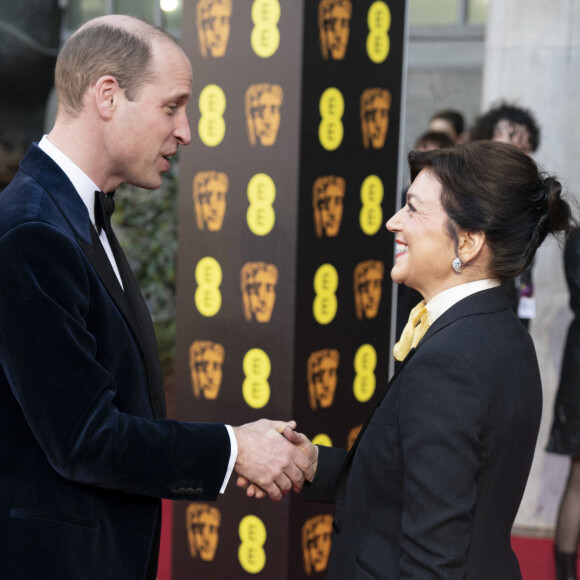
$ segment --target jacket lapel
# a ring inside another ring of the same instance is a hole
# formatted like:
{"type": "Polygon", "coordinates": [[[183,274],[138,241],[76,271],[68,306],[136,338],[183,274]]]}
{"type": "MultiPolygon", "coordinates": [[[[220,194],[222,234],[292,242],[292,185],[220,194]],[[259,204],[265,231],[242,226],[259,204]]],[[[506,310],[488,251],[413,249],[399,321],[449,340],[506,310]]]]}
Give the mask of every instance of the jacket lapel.
{"type": "Polygon", "coordinates": [[[77,238],[78,243],[97,273],[98,276],[109,294],[118,308],[126,319],[135,336],[138,337],[139,333],[138,325],[125,293],[119,282],[103,246],[95,229],[91,226],[91,243],[87,243],[81,238],[77,238]]]}
{"type": "Polygon", "coordinates": [[[135,319],[126,296],[118,280],[97,234],[90,220],[86,207],[70,181],[57,164],[41,150],[37,146],[33,145],[21,163],[23,169],[30,174],[41,183],[53,201],[74,234],[81,248],[93,266],[103,284],[113,300],[130,325],[135,335],[139,334],[135,319]]]}
{"type": "Polygon", "coordinates": [[[162,376],[156,340],[149,312],[125,257],[116,239],[110,240],[118,265],[121,260],[129,274],[122,277],[125,290],[121,287],[97,233],[90,219],[85,205],[68,178],[56,163],[36,145],[32,145],[20,164],[22,168],[42,185],[60,211],[111,298],[127,322],[143,355],[149,379],[149,394],[155,417],[165,417],[166,411],[162,376]]]}
{"type": "Polygon", "coordinates": [[[505,291],[500,285],[493,288],[477,292],[459,301],[440,316],[427,331],[424,337],[417,346],[417,349],[421,348],[437,333],[454,322],[466,316],[496,312],[509,309],[509,305],[505,291]]]}
{"type": "Polygon", "coordinates": [[[450,324],[465,316],[481,313],[486,313],[508,309],[509,307],[504,290],[500,287],[475,293],[460,301],[448,310],[429,328],[417,347],[411,349],[406,357],[398,366],[393,376],[388,383],[372,411],[368,416],[351,448],[340,472],[338,480],[340,481],[352,462],[357,447],[373,415],[376,408],[380,406],[387,393],[398,377],[401,372],[411,359],[417,350],[424,347],[428,340],[438,332],[450,324]]]}
{"type": "Polygon", "coordinates": [[[163,382],[156,339],[149,311],[125,256],[114,234],[109,241],[122,276],[124,291],[120,284],[95,229],[91,224],[91,244],[87,244],[84,240],[78,238],[79,245],[95,269],[102,283],[127,322],[141,350],[149,379],[149,394],[152,406],[156,417],[165,417],[166,409],[163,382]]]}
{"type": "Polygon", "coordinates": [[[144,355],[149,379],[149,392],[152,406],[157,417],[165,417],[166,413],[165,396],[157,342],[150,312],[126,257],[113,231],[110,229],[109,241],[120,272],[129,313],[127,317],[144,355]]]}
{"type": "Polygon", "coordinates": [[[338,480],[340,480],[352,461],[357,447],[375,411],[381,404],[387,393],[392,385],[396,380],[398,376],[417,350],[416,348],[412,348],[402,362],[398,366],[395,372],[384,389],[372,411],[368,415],[358,435],[349,452],[341,469],[338,480]]]}

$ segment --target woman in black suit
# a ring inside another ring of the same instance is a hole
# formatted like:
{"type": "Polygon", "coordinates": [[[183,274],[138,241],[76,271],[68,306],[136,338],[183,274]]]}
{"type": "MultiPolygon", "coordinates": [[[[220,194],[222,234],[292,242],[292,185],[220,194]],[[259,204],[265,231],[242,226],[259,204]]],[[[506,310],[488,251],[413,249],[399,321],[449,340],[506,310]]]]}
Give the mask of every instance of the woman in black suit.
{"type": "MultiPolygon", "coordinates": [[[[511,145],[483,141],[425,153],[409,153],[412,181],[405,206],[387,222],[387,228],[395,234],[396,254],[392,280],[418,290],[424,298],[393,353],[402,362],[350,452],[319,446],[317,472],[306,492],[307,500],[336,502],[332,553],[328,577],[333,580],[423,578],[521,579],[519,566],[510,544],[510,532],[528,478],[540,422],[542,395],[539,370],[532,340],[509,307],[501,282],[518,276],[529,266],[537,249],[548,234],[570,230],[571,208],[561,196],[561,187],[556,179],[539,172],[534,160],[511,145]]],[[[285,435],[303,448],[309,448],[305,436],[286,430],[285,435]]]]}
{"type": "Polygon", "coordinates": [[[553,421],[547,451],[570,456],[570,467],[567,482],[561,498],[556,527],[555,540],[556,580],[577,580],[577,555],[580,536],[580,347],[580,229],[569,238],[564,254],[564,265],[566,278],[570,294],[570,307],[575,315],[569,326],[562,364],[559,386],[555,402],[553,421]]]}

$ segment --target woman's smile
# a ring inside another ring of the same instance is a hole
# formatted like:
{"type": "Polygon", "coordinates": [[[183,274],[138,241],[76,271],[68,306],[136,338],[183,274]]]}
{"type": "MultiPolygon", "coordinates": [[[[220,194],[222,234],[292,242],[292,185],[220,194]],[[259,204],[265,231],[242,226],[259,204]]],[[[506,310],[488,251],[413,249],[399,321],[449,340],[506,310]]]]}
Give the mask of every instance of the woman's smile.
{"type": "Polygon", "coordinates": [[[399,240],[395,240],[395,258],[396,258],[407,253],[408,252],[408,248],[407,244],[399,240]]]}

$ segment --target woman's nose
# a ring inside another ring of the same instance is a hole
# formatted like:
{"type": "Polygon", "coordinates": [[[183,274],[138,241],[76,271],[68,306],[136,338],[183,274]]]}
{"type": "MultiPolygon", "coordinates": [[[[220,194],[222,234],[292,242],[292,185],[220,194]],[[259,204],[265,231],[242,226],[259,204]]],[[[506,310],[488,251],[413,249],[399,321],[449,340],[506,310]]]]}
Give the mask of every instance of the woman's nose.
{"type": "Polygon", "coordinates": [[[397,231],[401,229],[401,212],[405,209],[402,208],[392,216],[386,223],[386,227],[389,231],[393,232],[397,231]]]}

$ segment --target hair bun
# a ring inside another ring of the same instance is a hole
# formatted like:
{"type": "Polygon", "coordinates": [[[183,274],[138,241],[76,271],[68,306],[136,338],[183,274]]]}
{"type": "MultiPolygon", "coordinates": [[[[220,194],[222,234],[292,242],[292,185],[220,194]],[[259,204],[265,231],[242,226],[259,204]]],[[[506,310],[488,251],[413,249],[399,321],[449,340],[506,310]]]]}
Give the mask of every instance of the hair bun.
{"type": "Polygon", "coordinates": [[[533,194],[538,222],[536,228],[536,235],[537,245],[541,244],[548,234],[557,232],[568,229],[571,217],[571,209],[567,202],[562,198],[562,186],[556,177],[544,173],[539,174],[538,186],[536,190],[533,194]]]}

